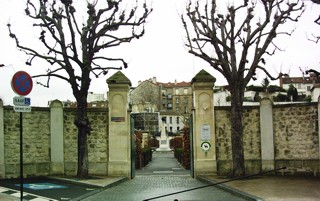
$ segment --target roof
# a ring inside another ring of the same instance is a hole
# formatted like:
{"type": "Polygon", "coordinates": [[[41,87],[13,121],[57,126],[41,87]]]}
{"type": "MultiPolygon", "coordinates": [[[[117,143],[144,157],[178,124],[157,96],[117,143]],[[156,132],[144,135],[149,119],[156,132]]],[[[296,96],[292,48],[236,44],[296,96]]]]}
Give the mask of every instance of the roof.
{"type": "MultiPolygon", "coordinates": [[[[313,79],[310,77],[284,77],[279,79],[282,79],[282,83],[285,84],[300,83],[307,84],[311,84],[313,83],[313,79]]],[[[320,78],[315,78],[315,83],[320,83],[320,78]]]]}
{"type": "Polygon", "coordinates": [[[164,83],[158,82],[156,83],[159,87],[161,84],[161,86],[166,88],[181,87],[191,87],[191,82],[186,82],[182,81],[184,82],[178,82],[172,83],[168,82],[170,83],[164,83]]]}

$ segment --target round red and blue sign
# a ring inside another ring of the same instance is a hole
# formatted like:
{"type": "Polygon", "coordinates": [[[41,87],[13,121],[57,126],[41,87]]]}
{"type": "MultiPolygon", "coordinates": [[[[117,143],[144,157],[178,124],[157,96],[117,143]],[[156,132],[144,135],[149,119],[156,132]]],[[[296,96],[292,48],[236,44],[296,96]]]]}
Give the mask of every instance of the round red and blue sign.
{"type": "Polygon", "coordinates": [[[24,71],[19,71],[14,74],[14,75],[11,82],[12,88],[15,93],[22,96],[26,96],[27,95],[31,92],[33,85],[32,79],[30,75],[24,71]]]}

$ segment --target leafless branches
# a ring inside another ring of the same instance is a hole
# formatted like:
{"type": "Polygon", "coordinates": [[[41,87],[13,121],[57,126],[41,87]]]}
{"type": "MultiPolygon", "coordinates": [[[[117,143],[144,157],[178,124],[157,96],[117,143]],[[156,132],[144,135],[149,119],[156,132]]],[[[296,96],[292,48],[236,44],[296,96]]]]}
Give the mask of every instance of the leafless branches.
{"type": "MultiPolygon", "coordinates": [[[[122,10],[121,5],[123,4],[122,0],[108,0],[98,5],[98,0],[93,3],[87,2],[87,18],[85,22],[80,21],[76,11],[76,5],[69,0],[53,1],[39,0],[41,1],[27,0],[25,12],[27,16],[33,20],[35,29],[39,31],[39,41],[48,52],[44,53],[35,46],[28,47],[22,44],[13,30],[10,23],[8,26],[10,37],[14,39],[18,49],[30,56],[26,64],[30,66],[35,58],[47,61],[50,65],[46,74],[35,75],[32,77],[57,77],[67,81],[75,88],[89,87],[84,85],[90,84],[90,73],[97,77],[104,75],[111,69],[120,69],[127,67],[127,63],[121,58],[110,58],[102,54],[103,50],[121,45],[123,43],[129,43],[134,39],[138,39],[144,35],[144,24],[151,11],[144,2],[140,11],[138,4],[129,10],[122,10]],[[82,72],[77,76],[75,72],[82,72]]],[[[43,85],[49,87],[49,82],[43,85]]]]}
{"type": "Polygon", "coordinates": [[[233,5],[226,8],[227,14],[218,13],[217,0],[211,0],[210,3],[201,6],[199,2],[187,5],[186,16],[182,16],[182,20],[186,33],[187,38],[186,45],[189,49],[190,53],[208,62],[213,68],[221,73],[227,80],[229,85],[236,84],[244,87],[250,80],[254,76],[257,69],[264,70],[265,61],[264,56],[275,54],[275,50],[280,50],[273,40],[280,35],[291,35],[292,32],[287,30],[280,30],[281,26],[290,21],[296,22],[302,14],[304,10],[304,4],[298,0],[293,3],[285,0],[271,1],[245,1],[237,6],[233,5]],[[273,46],[273,51],[268,50],[273,46]],[[257,16],[258,13],[264,14],[257,16]],[[188,23],[185,19],[188,18],[188,23]]]}

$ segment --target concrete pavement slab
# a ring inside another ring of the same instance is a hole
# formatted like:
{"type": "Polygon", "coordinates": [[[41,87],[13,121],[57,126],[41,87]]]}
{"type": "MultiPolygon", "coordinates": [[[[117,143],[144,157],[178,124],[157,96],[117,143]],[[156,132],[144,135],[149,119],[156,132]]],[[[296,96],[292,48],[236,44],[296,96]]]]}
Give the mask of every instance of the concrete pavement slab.
{"type": "MultiPolygon", "coordinates": [[[[266,201],[320,201],[320,178],[310,177],[304,177],[282,176],[259,176],[245,179],[232,181],[223,184],[228,187],[229,187],[238,191],[247,193],[258,197],[266,201]]],[[[202,177],[214,183],[220,182],[227,181],[227,179],[220,176],[209,176],[207,175],[202,177]]]]}

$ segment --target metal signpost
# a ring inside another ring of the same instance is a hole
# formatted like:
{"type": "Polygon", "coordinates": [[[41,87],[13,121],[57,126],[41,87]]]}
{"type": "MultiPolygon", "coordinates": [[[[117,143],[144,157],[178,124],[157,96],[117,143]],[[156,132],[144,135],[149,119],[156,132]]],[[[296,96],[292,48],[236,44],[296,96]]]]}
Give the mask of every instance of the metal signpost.
{"type": "Polygon", "coordinates": [[[23,71],[17,71],[19,72],[15,73],[12,79],[11,84],[13,90],[16,94],[20,95],[19,97],[15,97],[13,98],[14,110],[16,112],[20,112],[20,200],[22,201],[23,199],[23,128],[22,113],[25,112],[31,112],[31,99],[26,97],[22,97],[27,95],[31,92],[33,85],[32,79],[29,74],[23,71]]]}

